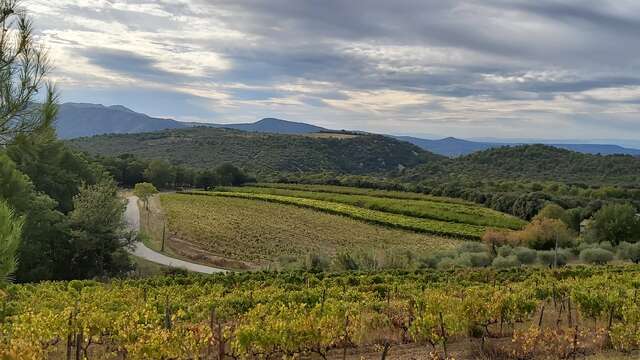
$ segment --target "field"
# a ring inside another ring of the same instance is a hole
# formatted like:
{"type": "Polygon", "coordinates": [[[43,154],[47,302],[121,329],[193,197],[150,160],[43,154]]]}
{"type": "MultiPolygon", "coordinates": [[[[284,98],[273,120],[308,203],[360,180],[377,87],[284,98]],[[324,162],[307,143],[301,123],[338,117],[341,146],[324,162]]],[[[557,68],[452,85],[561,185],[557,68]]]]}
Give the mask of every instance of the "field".
{"type": "Polygon", "coordinates": [[[277,186],[268,186],[264,184],[258,187],[247,186],[232,188],[219,188],[215,190],[222,191],[239,192],[257,194],[267,194],[321,200],[351,205],[368,209],[421,218],[459,223],[517,230],[522,228],[526,223],[525,221],[497,211],[476,205],[453,201],[447,198],[429,197],[425,196],[421,199],[419,194],[413,194],[413,198],[393,198],[391,194],[385,197],[377,196],[381,191],[369,192],[369,194],[357,194],[355,188],[345,188],[343,193],[324,191],[314,191],[313,186],[298,190],[284,188],[277,186]]]}
{"type": "Polygon", "coordinates": [[[226,196],[215,196],[179,194],[160,194],[162,206],[167,217],[172,235],[169,245],[173,242],[180,241],[179,245],[185,242],[198,247],[203,251],[223,258],[244,262],[249,268],[262,267],[270,264],[283,256],[296,257],[304,257],[311,253],[332,256],[341,251],[353,251],[364,250],[374,252],[409,251],[415,255],[439,249],[453,247],[458,241],[433,235],[423,234],[369,224],[361,221],[294,206],[251,199],[227,196],[232,194],[220,193],[226,196]]]}
{"type": "Polygon", "coordinates": [[[637,297],[640,266],[620,267],[578,267],[559,270],[520,269],[507,271],[477,270],[357,273],[249,272],[224,275],[159,277],[142,280],[47,282],[39,284],[11,285],[2,293],[3,305],[0,315],[0,359],[273,359],[294,358],[317,359],[507,359],[558,359],[595,358],[637,359],[640,342],[640,306],[637,297]]]}

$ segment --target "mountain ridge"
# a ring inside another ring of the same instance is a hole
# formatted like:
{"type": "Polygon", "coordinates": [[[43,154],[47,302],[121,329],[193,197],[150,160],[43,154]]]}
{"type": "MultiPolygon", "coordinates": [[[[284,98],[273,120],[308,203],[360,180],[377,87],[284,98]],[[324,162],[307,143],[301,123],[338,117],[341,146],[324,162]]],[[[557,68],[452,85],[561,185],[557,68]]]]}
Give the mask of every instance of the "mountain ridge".
{"type": "MultiPolygon", "coordinates": [[[[220,124],[214,123],[182,122],[172,119],[152,117],[145,114],[136,112],[122,105],[114,105],[106,106],[101,104],[81,103],[65,103],[60,106],[59,114],[56,124],[57,131],[60,138],[66,139],[105,134],[140,133],[158,131],[168,129],[178,129],[199,126],[218,128],[227,128],[251,132],[283,134],[304,134],[336,131],[307,123],[284,120],[271,117],[264,118],[253,123],[220,124]]],[[[457,157],[493,148],[521,145],[525,142],[484,142],[448,137],[440,139],[428,139],[412,136],[402,136],[388,135],[393,138],[410,143],[432,153],[449,157],[457,157]]],[[[571,144],[558,142],[549,145],[582,153],[607,155],[616,154],[624,154],[640,156],[640,149],[626,147],[610,144],[577,143],[571,144]]],[[[354,131],[349,133],[359,133],[366,134],[366,132],[354,131]]]]}

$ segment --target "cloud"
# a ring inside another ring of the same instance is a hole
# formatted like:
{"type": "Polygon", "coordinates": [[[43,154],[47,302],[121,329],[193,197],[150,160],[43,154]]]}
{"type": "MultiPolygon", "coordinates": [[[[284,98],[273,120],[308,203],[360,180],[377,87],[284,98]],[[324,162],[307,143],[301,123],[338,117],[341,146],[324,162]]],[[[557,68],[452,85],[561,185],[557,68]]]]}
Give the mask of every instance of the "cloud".
{"type": "Polygon", "coordinates": [[[331,0],[316,2],[285,0],[57,0],[30,0],[29,9],[34,16],[40,40],[48,45],[57,67],[53,76],[64,91],[65,100],[92,102],[124,102],[134,109],[182,119],[225,122],[250,121],[269,116],[312,122],[322,126],[385,132],[424,133],[463,136],[599,137],[604,133],[612,137],[637,137],[640,78],[637,71],[640,66],[640,4],[631,0],[587,1],[467,0],[371,0],[366,2],[331,0]],[[116,96],[125,87],[129,96],[116,96]],[[154,99],[164,103],[153,107],[154,99]]]}

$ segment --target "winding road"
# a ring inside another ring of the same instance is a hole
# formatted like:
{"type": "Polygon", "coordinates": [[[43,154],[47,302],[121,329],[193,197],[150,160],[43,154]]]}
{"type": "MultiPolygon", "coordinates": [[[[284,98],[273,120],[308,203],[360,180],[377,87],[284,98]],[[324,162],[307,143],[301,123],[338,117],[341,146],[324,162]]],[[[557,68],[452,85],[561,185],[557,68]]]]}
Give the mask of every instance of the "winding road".
{"type": "MultiPolygon", "coordinates": [[[[227,270],[219,268],[210,267],[173,258],[157,252],[149,248],[141,242],[135,242],[133,249],[129,251],[133,255],[158,264],[176,268],[182,268],[190,271],[208,274],[227,272],[227,270]]],[[[134,196],[129,196],[125,213],[125,217],[128,228],[130,231],[137,232],[140,230],[140,212],[138,206],[138,197],[134,196]]]]}

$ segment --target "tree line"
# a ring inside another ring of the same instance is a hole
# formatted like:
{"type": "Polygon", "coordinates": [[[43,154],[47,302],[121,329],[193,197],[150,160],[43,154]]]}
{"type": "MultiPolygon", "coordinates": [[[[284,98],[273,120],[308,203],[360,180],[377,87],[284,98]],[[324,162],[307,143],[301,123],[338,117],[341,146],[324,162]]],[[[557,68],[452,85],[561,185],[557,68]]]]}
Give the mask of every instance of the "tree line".
{"type": "Polygon", "coordinates": [[[130,188],[141,182],[149,182],[159,189],[202,188],[207,190],[215,186],[238,186],[255,180],[233,164],[226,163],[211,169],[198,170],[180,165],[175,165],[163,160],[145,160],[137,158],[131,154],[124,154],[116,157],[97,156],[94,160],[103,166],[106,171],[110,173],[119,186],[130,188]]]}

